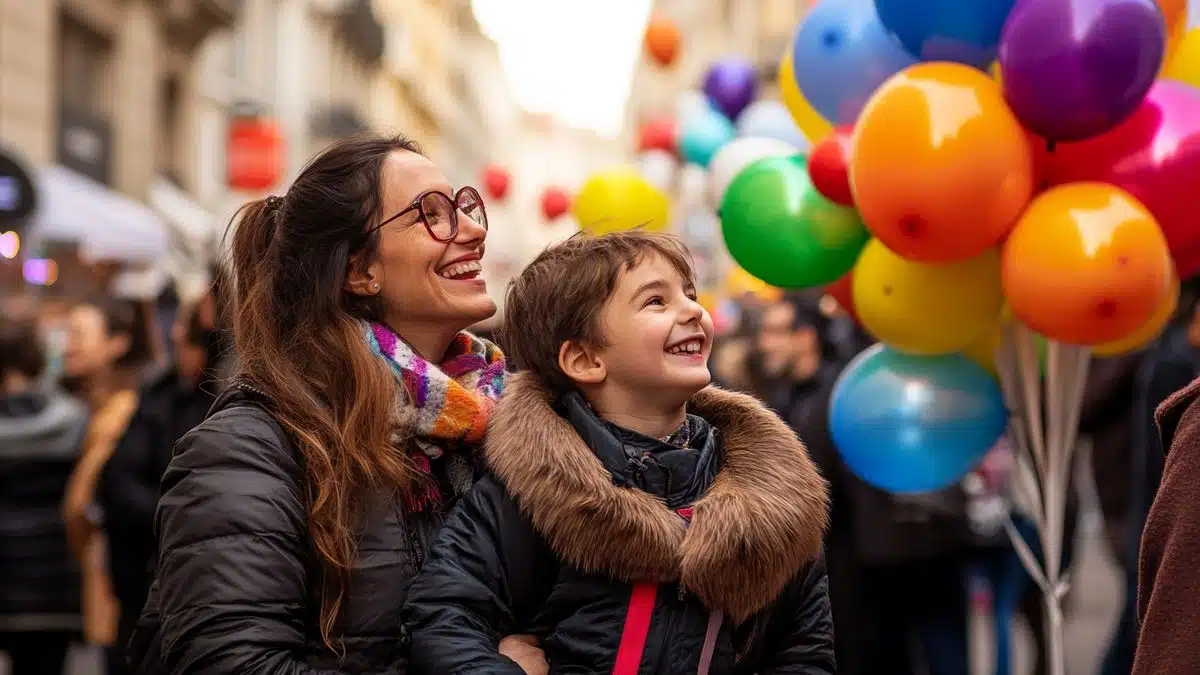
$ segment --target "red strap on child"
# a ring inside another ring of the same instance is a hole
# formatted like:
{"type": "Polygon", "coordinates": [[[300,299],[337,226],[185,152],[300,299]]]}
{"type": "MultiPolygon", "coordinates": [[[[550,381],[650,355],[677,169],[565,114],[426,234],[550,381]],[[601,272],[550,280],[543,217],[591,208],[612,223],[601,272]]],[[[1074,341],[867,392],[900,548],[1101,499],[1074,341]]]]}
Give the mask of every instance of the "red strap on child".
{"type": "MultiPolygon", "coordinates": [[[[637,675],[644,652],[658,591],[658,583],[642,583],[634,584],[612,675],[637,675]]],[[[708,675],[717,637],[723,618],[721,612],[713,611],[710,615],[699,664],[698,675],[708,675]]],[[[692,515],[692,507],[676,510],[679,515],[689,523],[692,515]]]]}

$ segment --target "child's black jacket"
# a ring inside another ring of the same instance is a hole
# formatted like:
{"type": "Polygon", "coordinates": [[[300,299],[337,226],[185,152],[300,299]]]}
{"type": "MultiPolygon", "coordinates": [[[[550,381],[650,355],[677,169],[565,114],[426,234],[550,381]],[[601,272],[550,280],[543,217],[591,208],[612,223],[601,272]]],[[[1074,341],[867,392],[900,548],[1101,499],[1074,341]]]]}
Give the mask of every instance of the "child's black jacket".
{"type": "Polygon", "coordinates": [[[412,638],[410,672],[419,675],[523,673],[496,649],[503,635],[531,632],[539,638],[553,673],[612,673],[635,581],[659,582],[639,675],[696,673],[711,609],[724,614],[709,675],[834,674],[832,622],[821,545],[828,509],[826,485],[793,432],[754,398],[709,387],[692,399],[686,430],[687,450],[603,422],[576,394],[556,401],[530,377],[516,374],[492,419],[486,446],[492,476],[481,481],[448,519],[409,595],[404,625],[412,638]]]}

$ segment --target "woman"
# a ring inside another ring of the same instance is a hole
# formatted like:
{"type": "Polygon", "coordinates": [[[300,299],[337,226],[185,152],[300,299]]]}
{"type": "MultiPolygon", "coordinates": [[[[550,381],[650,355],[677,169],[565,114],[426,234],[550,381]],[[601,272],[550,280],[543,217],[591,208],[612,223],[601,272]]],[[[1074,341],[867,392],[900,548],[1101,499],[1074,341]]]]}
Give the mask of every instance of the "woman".
{"type": "MultiPolygon", "coordinates": [[[[232,237],[234,339],[242,375],[216,402],[208,419],[181,440],[164,478],[156,519],[158,551],[157,579],[129,650],[142,672],[274,674],[405,673],[408,641],[401,629],[400,610],[431,538],[478,471],[474,452],[503,381],[504,358],[495,347],[461,331],[496,312],[479,273],[488,226],[483,204],[474,188],[451,189],[442,173],[408,141],[365,136],[336,143],[311,162],[285,194],[247,205],[232,237]]],[[[535,665],[541,652],[514,639],[503,648],[535,665]]]]}
{"type": "Polygon", "coordinates": [[[122,654],[146,600],[151,583],[150,568],[155,549],[153,522],[162,477],[171,459],[174,445],[184,434],[203,421],[214,401],[219,387],[217,377],[224,360],[223,340],[217,327],[215,290],[207,294],[184,309],[176,319],[172,332],[176,358],[175,367],[162,372],[146,383],[141,392],[139,405],[126,431],[106,465],[98,492],[98,500],[103,512],[108,542],[109,568],[115,593],[120,605],[116,651],[122,654]]]}
{"type": "Polygon", "coordinates": [[[39,384],[47,363],[33,317],[20,318],[0,314],[0,652],[7,653],[12,675],[58,675],[64,672],[70,643],[77,640],[81,628],[79,572],[68,550],[65,527],[60,512],[60,502],[80,450],[87,422],[86,409],[71,397],[39,384]]]}
{"type": "Polygon", "coordinates": [[[68,313],[65,351],[63,356],[64,382],[89,408],[91,416],[80,457],[67,485],[63,506],[69,543],[82,569],[82,596],[85,639],[92,644],[111,647],[116,639],[118,607],[107,571],[106,543],[95,502],[95,493],[100,473],[125,429],[138,402],[133,369],[145,352],[134,308],[127,303],[114,300],[100,300],[75,305],[68,313]]]}

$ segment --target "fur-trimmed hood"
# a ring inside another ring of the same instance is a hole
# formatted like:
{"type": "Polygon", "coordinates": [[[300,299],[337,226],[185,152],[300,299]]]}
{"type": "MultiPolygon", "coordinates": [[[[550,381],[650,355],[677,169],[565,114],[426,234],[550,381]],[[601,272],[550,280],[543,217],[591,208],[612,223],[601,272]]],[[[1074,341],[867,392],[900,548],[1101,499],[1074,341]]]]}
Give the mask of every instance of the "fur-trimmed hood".
{"type": "Polygon", "coordinates": [[[754,398],[708,386],[689,403],[689,412],[701,417],[718,430],[726,451],[721,469],[707,493],[694,506],[690,527],[660,499],[640,490],[615,485],[612,477],[571,425],[554,411],[550,393],[528,374],[513,375],[491,421],[486,444],[488,464],[554,552],[579,571],[602,573],[623,581],[677,581],[711,608],[723,610],[731,621],[739,622],[774,602],[788,582],[820,555],[822,537],[828,522],[828,487],[791,428],[754,398]]]}

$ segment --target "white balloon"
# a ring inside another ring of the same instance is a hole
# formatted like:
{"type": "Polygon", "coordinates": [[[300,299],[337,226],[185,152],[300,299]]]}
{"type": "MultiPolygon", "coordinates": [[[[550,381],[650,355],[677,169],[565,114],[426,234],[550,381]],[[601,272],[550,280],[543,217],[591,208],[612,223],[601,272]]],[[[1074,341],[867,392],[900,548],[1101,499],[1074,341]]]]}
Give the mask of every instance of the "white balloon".
{"type": "Polygon", "coordinates": [[[807,151],[811,146],[809,140],[796,125],[790,113],[782,103],[772,100],[760,100],[752,103],[739,115],[736,124],[738,135],[744,137],[774,138],[788,143],[803,151],[807,151]]]}
{"type": "Polygon", "coordinates": [[[772,138],[749,137],[736,139],[722,147],[711,161],[708,170],[709,176],[708,189],[709,197],[714,208],[719,208],[724,195],[736,175],[753,162],[769,157],[785,157],[801,153],[796,147],[787,142],[772,138]]]}
{"type": "Polygon", "coordinates": [[[681,170],[679,180],[679,194],[678,201],[681,208],[686,209],[698,206],[705,205],[707,197],[709,178],[706,169],[696,164],[688,163],[681,170]]]}
{"type": "Polygon", "coordinates": [[[673,193],[678,169],[678,162],[672,154],[660,149],[652,149],[641,153],[638,157],[637,164],[639,171],[646,180],[664,193],[669,194],[673,193]]]}

